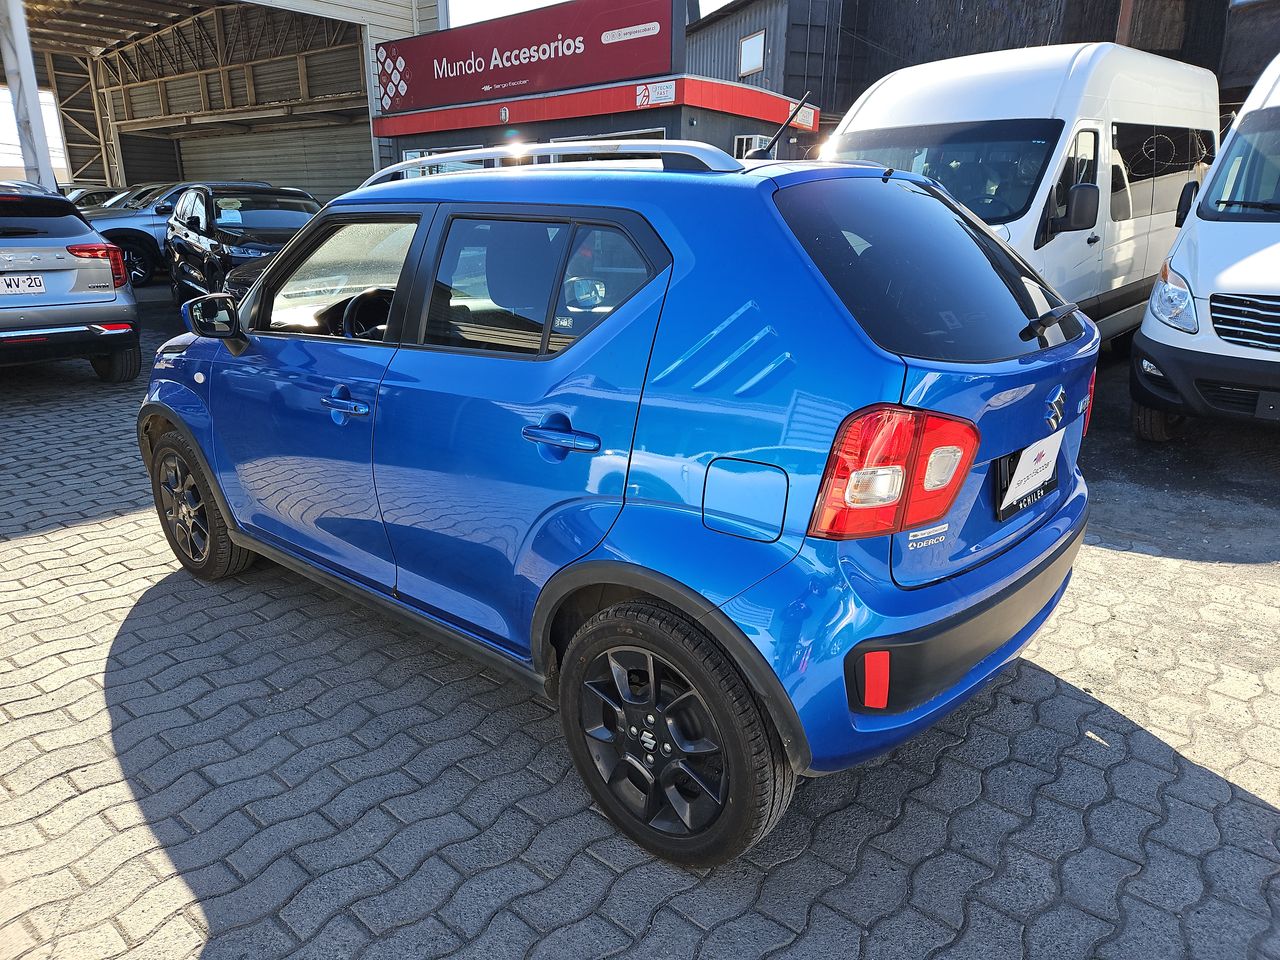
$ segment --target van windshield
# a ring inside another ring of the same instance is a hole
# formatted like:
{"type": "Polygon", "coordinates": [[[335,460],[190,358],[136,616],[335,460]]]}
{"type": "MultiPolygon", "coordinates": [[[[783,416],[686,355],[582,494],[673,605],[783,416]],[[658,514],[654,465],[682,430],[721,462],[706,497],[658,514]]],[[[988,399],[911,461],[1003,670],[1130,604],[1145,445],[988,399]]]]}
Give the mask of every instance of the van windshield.
{"type": "Polygon", "coordinates": [[[852,131],[834,137],[832,160],[870,160],[895,169],[914,172],[935,179],[988,224],[1004,224],[1021,218],[1028,211],[1065,124],[1060,120],[1038,119],[1012,119],[852,131]]]}
{"type": "Polygon", "coordinates": [[[1203,219],[1280,222],[1280,106],[1252,111],[1243,118],[1222,157],[1200,204],[1199,214],[1203,219]]]}
{"type": "Polygon", "coordinates": [[[1029,324],[1063,303],[1010,249],[933,186],[898,178],[883,180],[877,176],[848,176],[797,184],[777,191],[775,201],[787,225],[854,319],[883,350],[905,356],[938,361],[989,362],[1024,356],[1080,337],[1086,328],[1076,314],[1070,314],[1038,336],[1028,330],[1029,324]]]}

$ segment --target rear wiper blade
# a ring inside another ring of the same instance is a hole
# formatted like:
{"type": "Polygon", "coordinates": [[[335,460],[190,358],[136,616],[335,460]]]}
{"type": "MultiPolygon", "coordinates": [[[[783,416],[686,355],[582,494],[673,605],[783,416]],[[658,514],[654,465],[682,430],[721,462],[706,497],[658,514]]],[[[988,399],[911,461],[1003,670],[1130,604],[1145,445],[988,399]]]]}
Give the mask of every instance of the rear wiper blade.
{"type": "Polygon", "coordinates": [[[1037,318],[1031,320],[1019,334],[1020,339],[1027,342],[1044,336],[1049,329],[1060,324],[1063,319],[1080,309],[1075,302],[1068,302],[1050,310],[1037,318]]]}
{"type": "Polygon", "coordinates": [[[1224,200],[1215,201],[1215,205],[1220,206],[1236,206],[1251,209],[1255,209],[1267,211],[1280,211],[1280,203],[1269,201],[1229,200],[1224,200]]]}
{"type": "Polygon", "coordinates": [[[0,236],[7,237],[25,237],[46,235],[48,231],[44,231],[32,228],[0,228],[0,236]]]}

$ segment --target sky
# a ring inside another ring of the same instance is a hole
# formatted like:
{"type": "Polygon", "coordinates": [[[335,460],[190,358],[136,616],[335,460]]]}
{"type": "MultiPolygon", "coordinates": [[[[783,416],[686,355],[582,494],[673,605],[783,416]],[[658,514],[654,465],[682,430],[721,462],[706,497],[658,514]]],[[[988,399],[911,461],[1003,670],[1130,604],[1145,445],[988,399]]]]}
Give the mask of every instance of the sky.
{"type": "MultiPolygon", "coordinates": [[[[11,178],[23,178],[23,163],[18,143],[16,122],[11,99],[7,86],[0,85],[0,179],[11,178]]],[[[55,174],[60,181],[66,177],[64,150],[52,92],[41,90],[40,98],[46,134],[50,141],[50,151],[55,174]]]]}
{"type": "MultiPolygon", "coordinates": [[[[450,26],[457,26],[490,19],[549,5],[553,2],[562,2],[562,0],[446,0],[449,8],[450,26]]],[[[729,2],[729,0],[702,0],[701,11],[706,14],[729,2]]]]}

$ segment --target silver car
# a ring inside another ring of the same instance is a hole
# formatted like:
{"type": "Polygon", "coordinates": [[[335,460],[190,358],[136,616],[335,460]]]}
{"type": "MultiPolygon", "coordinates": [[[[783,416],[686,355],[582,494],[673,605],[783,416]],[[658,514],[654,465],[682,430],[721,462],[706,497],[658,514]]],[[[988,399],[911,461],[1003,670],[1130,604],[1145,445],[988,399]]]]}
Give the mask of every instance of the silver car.
{"type": "Polygon", "coordinates": [[[100,378],[110,383],[136,379],[141,367],[136,305],[121,250],[92,229],[74,205],[60,195],[0,187],[0,366],[69,358],[87,358],[100,378]]]}

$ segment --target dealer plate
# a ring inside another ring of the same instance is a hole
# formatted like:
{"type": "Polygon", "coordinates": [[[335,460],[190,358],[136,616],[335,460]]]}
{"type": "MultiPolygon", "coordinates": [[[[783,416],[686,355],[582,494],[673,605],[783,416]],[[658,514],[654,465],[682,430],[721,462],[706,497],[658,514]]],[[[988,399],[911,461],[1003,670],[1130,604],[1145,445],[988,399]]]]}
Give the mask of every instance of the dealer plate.
{"type": "Polygon", "coordinates": [[[996,492],[997,518],[1002,521],[1012,516],[1041,499],[1057,486],[1057,461],[1065,430],[1059,431],[1021,450],[1000,458],[996,464],[996,492]]]}

